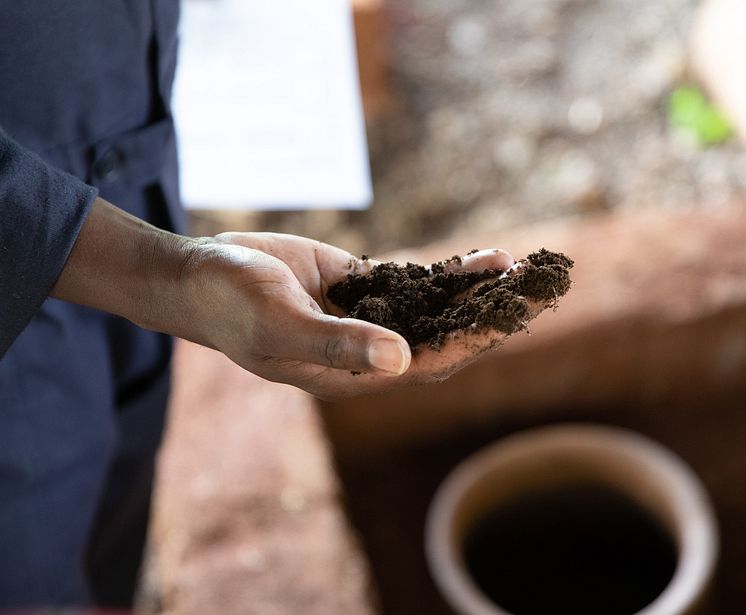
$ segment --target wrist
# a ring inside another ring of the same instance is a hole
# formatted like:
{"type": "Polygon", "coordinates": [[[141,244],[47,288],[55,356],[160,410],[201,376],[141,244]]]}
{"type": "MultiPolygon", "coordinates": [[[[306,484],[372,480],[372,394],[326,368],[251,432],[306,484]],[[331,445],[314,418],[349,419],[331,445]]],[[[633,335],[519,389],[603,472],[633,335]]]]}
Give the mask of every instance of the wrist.
{"type": "Polygon", "coordinates": [[[143,296],[140,308],[130,319],[141,327],[166,333],[204,344],[210,344],[196,326],[203,320],[198,313],[200,297],[206,289],[201,289],[199,272],[206,257],[207,246],[210,242],[210,238],[194,238],[161,231],[143,236],[143,243],[140,250],[143,296]]]}
{"type": "Polygon", "coordinates": [[[145,328],[175,334],[182,328],[185,290],[182,283],[183,271],[201,240],[184,237],[159,229],[119,209],[99,198],[94,203],[90,213],[79,234],[60,276],[51,293],[53,297],[122,316],[145,328]]]}

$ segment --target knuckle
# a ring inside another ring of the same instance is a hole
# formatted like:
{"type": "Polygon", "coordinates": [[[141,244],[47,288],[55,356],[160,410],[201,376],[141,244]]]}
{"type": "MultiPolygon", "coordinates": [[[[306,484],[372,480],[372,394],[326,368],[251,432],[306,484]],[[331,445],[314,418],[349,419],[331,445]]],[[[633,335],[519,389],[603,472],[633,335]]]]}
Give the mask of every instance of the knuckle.
{"type": "Polygon", "coordinates": [[[349,358],[349,345],[345,339],[340,337],[326,337],[323,343],[323,355],[328,365],[335,368],[347,366],[349,358]]]}
{"type": "Polygon", "coordinates": [[[236,232],[222,232],[212,237],[213,241],[226,244],[231,243],[235,240],[236,232]]]}

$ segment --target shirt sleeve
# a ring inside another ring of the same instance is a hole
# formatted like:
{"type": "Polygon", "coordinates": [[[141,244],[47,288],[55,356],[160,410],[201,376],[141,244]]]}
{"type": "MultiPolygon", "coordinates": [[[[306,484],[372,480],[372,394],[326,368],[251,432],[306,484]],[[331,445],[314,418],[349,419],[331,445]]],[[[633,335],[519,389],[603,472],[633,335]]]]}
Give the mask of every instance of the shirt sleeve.
{"type": "Polygon", "coordinates": [[[38,310],[58,279],[97,194],[97,190],[74,177],[51,166],[16,142],[0,128],[0,359],[38,310]]]}

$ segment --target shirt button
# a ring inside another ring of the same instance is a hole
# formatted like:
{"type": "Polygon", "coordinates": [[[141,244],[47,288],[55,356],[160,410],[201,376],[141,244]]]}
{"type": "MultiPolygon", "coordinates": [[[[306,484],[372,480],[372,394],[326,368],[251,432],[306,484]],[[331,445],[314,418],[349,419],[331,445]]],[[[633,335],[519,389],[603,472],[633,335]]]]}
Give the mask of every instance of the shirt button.
{"type": "Polygon", "coordinates": [[[105,182],[111,182],[115,180],[119,177],[123,160],[123,155],[117,148],[111,148],[105,152],[103,156],[98,160],[95,166],[95,172],[98,177],[105,182]]]}

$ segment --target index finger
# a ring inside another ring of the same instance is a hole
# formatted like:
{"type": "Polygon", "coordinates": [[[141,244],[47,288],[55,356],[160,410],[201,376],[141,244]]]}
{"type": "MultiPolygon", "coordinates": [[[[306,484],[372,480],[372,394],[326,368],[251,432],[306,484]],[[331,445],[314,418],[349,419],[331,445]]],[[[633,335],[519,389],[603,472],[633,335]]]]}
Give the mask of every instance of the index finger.
{"type": "Polygon", "coordinates": [[[496,248],[474,251],[462,257],[453,257],[442,263],[444,272],[450,273],[465,272],[479,272],[487,270],[493,270],[506,271],[515,264],[515,260],[509,252],[496,248]]]}

